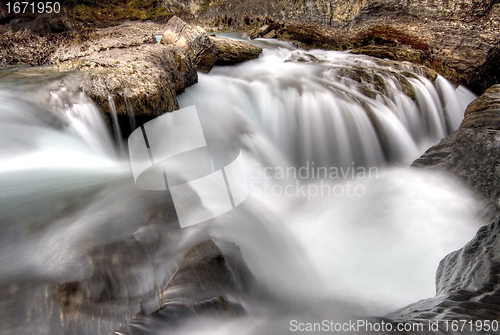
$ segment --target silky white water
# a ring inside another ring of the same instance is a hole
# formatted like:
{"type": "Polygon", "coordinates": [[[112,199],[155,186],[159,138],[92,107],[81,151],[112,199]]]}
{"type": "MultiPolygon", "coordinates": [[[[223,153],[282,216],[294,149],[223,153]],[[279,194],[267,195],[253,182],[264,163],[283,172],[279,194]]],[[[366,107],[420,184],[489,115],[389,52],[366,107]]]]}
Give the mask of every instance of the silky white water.
{"type": "Polygon", "coordinates": [[[399,64],[397,69],[365,56],[355,56],[344,52],[295,50],[290,44],[287,48],[265,49],[261,58],[231,67],[215,67],[209,75],[199,74],[199,82],[178,97],[181,107],[196,105],[208,136],[243,147],[251,196],[236,209],[211,221],[180,230],[169,200],[160,192],[142,191],[134,185],[128,162],[122,158],[95,106],[83,93],[74,93],[69,80],[66,87],[48,84],[26,88],[21,80],[0,84],[0,201],[1,257],[0,288],[3,298],[0,309],[3,327],[11,332],[50,333],[108,334],[139,312],[141,304],[147,315],[161,308],[159,297],[188,249],[209,238],[237,244],[258,285],[257,294],[239,297],[247,315],[228,322],[211,320],[174,323],[157,319],[133,324],[130,333],[231,334],[238,328],[249,334],[288,333],[290,319],[346,319],[388,313],[415,301],[435,295],[434,275],[439,261],[448,253],[459,248],[472,238],[481,224],[476,218],[477,203],[460,183],[447,175],[407,168],[413,159],[459,126],[466,105],[475,97],[463,87],[456,89],[441,76],[432,83],[409,64],[399,64]],[[68,314],[61,313],[55,286],[63,282],[84,281],[93,276],[109,278],[72,303],[83,303],[89,314],[78,314],[78,309],[68,309],[68,314]]]}
{"type": "MultiPolygon", "coordinates": [[[[406,166],[430,146],[459,126],[466,106],[475,96],[464,88],[455,89],[443,78],[438,76],[434,85],[409,64],[399,64],[399,69],[380,65],[373,58],[340,52],[316,50],[307,52],[302,50],[278,48],[264,50],[264,57],[236,66],[215,68],[209,75],[200,75],[198,84],[188,89],[179,99],[181,107],[196,105],[203,120],[211,125],[207,131],[222,134],[246,148],[250,189],[258,201],[278,215],[283,225],[281,229],[293,232],[308,258],[303,262],[314,265],[325,285],[307,287],[309,293],[319,286],[318,295],[330,294],[365,305],[371,313],[387,312],[435,293],[434,274],[440,260],[449,252],[460,247],[474,235],[479,225],[475,221],[475,204],[460,185],[444,176],[389,166],[406,166]],[[368,81],[357,82],[347,76],[342,76],[343,70],[354,68],[362,72],[367,79],[379,76],[385,81],[382,88],[368,81]],[[415,92],[416,101],[406,96],[397,77],[404,71],[414,71],[414,78],[408,79],[415,92]],[[377,90],[374,98],[366,97],[362,85],[377,90]]],[[[285,276],[280,283],[292,280],[293,276],[285,276]]],[[[257,263],[267,256],[261,255],[257,263]]]]}

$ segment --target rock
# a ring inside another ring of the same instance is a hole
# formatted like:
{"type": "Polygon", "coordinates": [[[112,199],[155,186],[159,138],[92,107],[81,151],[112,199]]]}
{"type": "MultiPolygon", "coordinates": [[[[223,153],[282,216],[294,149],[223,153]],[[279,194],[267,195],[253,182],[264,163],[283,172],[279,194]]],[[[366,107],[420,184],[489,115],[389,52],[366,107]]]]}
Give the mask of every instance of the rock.
{"type": "MultiPolygon", "coordinates": [[[[161,302],[164,307],[181,304],[189,306],[194,302],[207,300],[216,297],[239,296],[242,292],[246,290],[236,279],[231,271],[226,264],[226,260],[221,250],[211,239],[194,247],[187,252],[177,272],[163,291],[161,302]]],[[[240,256],[239,250],[236,246],[232,245],[233,256],[240,256]]],[[[249,270],[245,272],[251,277],[246,279],[251,279],[252,276],[249,270]]],[[[230,313],[238,314],[237,309],[230,313]]]]}
{"type": "Polygon", "coordinates": [[[51,56],[61,42],[60,40],[55,40],[55,36],[45,36],[43,37],[31,35],[18,35],[0,34],[0,68],[15,65],[26,65],[35,66],[44,65],[48,63],[51,56]]]}
{"type": "Polygon", "coordinates": [[[161,44],[173,44],[185,48],[195,67],[199,71],[207,73],[212,69],[217,59],[217,53],[216,48],[212,41],[207,34],[202,28],[196,26],[194,27],[187,24],[175,15],[168,23],[163,34],[161,44]]]}
{"type": "Polygon", "coordinates": [[[157,31],[160,25],[149,23],[126,23],[121,25],[102,29],[79,35],[79,39],[64,44],[58,47],[49,58],[56,71],[80,71],[83,75],[82,88],[94,100],[108,118],[110,96],[115,104],[123,134],[127,135],[130,131],[127,113],[127,104],[132,106],[139,125],[163,113],[178,109],[176,95],[183,92],[185,88],[197,82],[197,74],[185,48],[172,45],[159,44],[151,38],[151,33],[157,31]]]}
{"type": "Polygon", "coordinates": [[[56,34],[58,33],[75,31],[77,25],[71,18],[63,14],[44,14],[37,16],[35,20],[28,18],[19,18],[10,21],[10,26],[13,33],[23,33],[31,35],[44,36],[51,34],[56,34]]]}
{"type": "Polygon", "coordinates": [[[262,48],[258,47],[246,42],[233,40],[231,39],[220,37],[210,36],[211,40],[216,47],[217,53],[217,60],[215,64],[220,65],[229,65],[238,63],[253,59],[258,58],[262,52],[262,48]]]}
{"type": "Polygon", "coordinates": [[[263,34],[263,38],[271,39],[275,37],[276,37],[276,32],[274,30],[270,31],[271,32],[265,34],[264,36],[263,34]]]}
{"type": "Polygon", "coordinates": [[[363,54],[383,59],[397,60],[397,58],[392,51],[382,47],[376,46],[367,46],[369,47],[364,47],[355,49],[350,51],[351,53],[356,54],[363,54]]]}
{"type": "Polygon", "coordinates": [[[398,321],[419,320],[425,320],[431,318],[435,320],[498,320],[500,316],[500,263],[498,259],[500,252],[500,244],[497,237],[500,233],[500,217],[492,223],[481,228],[473,239],[464,247],[448,255],[440,262],[436,276],[437,293],[435,297],[420,301],[388,315],[385,316],[398,321]]]}
{"type": "Polygon", "coordinates": [[[85,34],[75,22],[70,18],[64,15],[40,15],[35,20],[28,18],[19,18],[10,20],[10,24],[4,26],[9,27],[0,34],[0,68],[12,65],[27,65],[34,66],[45,65],[50,62],[50,57],[59,46],[66,43],[70,43],[74,39],[81,33],[85,34]]]}
{"type": "Polygon", "coordinates": [[[209,25],[221,26],[225,29],[246,30],[251,38],[261,37],[275,29],[278,38],[301,42],[300,47],[340,50],[358,49],[356,51],[391,59],[406,60],[427,66],[454,82],[462,84],[479,94],[500,80],[500,70],[497,65],[500,60],[500,3],[495,0],[475,0],[439,1],[422,0],[407,2],[392,0],[369,1],[361,0],[314,0],[308,1],[272,0],[244,0],[237,2],[232,1],[230,6],[225,3],[213,3],[204,11],[197,13],[197,19],[209,25]],[[381,48],[374,49],[373,45],[381,48]]]}
{"type": "MultiPolygon", "coordinates": [[[[431,148],[412,164],[413,167],[444,170],[460,178],[485,201],[484,217],[493,220],[491,224],[482,227],[475,236],[466,246],[448,255],[440,262],[436,275],[436,296],[416,302],[386,316],[393,322],[409,322],[430,320],[498,320],[500,316],[500,244],[498,238],[500,232],[500,85],[494,85],[488,89],[468,106],[465,112],[465,117],[459,129],[448,136],[437,145],[431,148]]],[[[433,334],[447,334],[446,329],[441,329],[433,334]]],[[[417,332],[418,335],[426,332],[417,332]]]]}
{"type": "Polygon", "coordinates": [[[81,72],[81,87],[99,106],[105,117],[110,121],[110,97],[116,107],[122,134],[126,136],[131,131],[127,111],[127,104],[133,107],[136,120],[139,125],[163,113],[178,109],[176,95],[183,92],[185,88],[197,82],[197,73],[185,48],[173,45],[158,44],[153,38],[154,32],[161,30],[165,26],[149,22],[129,22],[116,26],[99,29],[82,29],[77,32],[65,32],[61,34],[49,33],[44,36],[28,34],[26,29],[23,34],[7,34],[0,36],[0,66],[28,64],[33,66],[44,65],[55,71],[64,72],[81,72]]]}
{"type": "Polygon", "coordinates": [[[115,48],[72,60],[67,60],[55,66],[58,71],[70,71],[77,70],[83,72],[86,79],[83,84],[84,91],[104,110],[109,109],[108,98],[112,97],[116,106],[117,113],[125,115],[127,111],[125,98],[133,105],[135,115],[139,116],[144,115],[156,116],[179,108],[175,96],[183,91],[185,87],[189,86],[197,82],[197,76],[191,62],[184,49],[173,45],[145,44],[140,46],[123,49],[115,48]]]}
{"type": "Polygon", "coordinates": [[[173,327],[180,322],[196,323],[201,319],[209,317],[213,320],[221,320],[246,315],[244,308],[238,303],[238,299],[248,295],[253,281],[253,276],[243,260],[240,250],[236,245],[229,243],[222,244],[225,251],[224,255],[218,245],[211,239],[195,246],[188,251],[178,269],[161,294],[161,301],[162,307],[154,313],[147,313],[141,312],[113,333],[118,334],[134,334],[134,330],[140,325],[140,329],[147,331],[152,331],[159,328],[166,329],[173,327]]]}
{"type": "Polygon", "coordinates": [[[411,48],[381,46],[375,45],[371,45],[369,46],[363,47],[351,50],[350,49],[350,53],[357,54],[363,54],[383,59],[387,59],[399,61],[407,61],[411,62],[415,64],[421,64],[425,56],[424,52],[420,50],[416,50],[411,48]]]}
{"type": "Polygon", "coordinates": [[[8,10],[7,6],[2,2],[0,4],[0,24],[6,23],[7,22],[14,18],[14,17],[13,13],[9,13],[8,10]]]}
{"type": "Polygon", "coordinates": [[[465,117],[459,129],[445,138],[437,145],[430,148],[418,159],[411,165],[414,167],[444,170],[460,178],[480,197],[485,200],[485,215],[490,218],[494,218],[500,211],[500,89],[500,85],[495,85],[470,104],[465,113],[465,117]]]}
{"type": "Polygon", "coordinates": [[[58,33],[70,31],[75,31],[75,25],[69,17],[64,15],[58,15],[44,14],[39,16],[30,24],[29,29],[29,33],[34,34],[41,36],[44,36],[50,33],[58,33]]]}
{"type": "Polygon", "coordinates": [[[50,58],[50,62],[58,64],[67,60],[72,60],[84,57],[104,51],[112,49],[124,49],[139,46],[145,44],[153,44],[157,42],[151,36],[157,31],[162,29],[162,25],[149,22],[127,22],[120,25],[98,29],[86,30],[81,31],[77,34],[71,35],[71,39],[62,41],[50,58]]]}
{"type": "Polygon", "coordinates": [[[462,124],[463,128],[472,128],[480,126],[479,125],[476,118],[480,117],[489,116],[487,121],[494,121],[493,124],[485,125],[480,124],[482,127],[489,126],[494,127],[490,129],[500,129],[500,125],[494,123],[499,121],[498,115],[497,115],[500,110],[500,85],[494,85],[488,89],[479,97],[470,104],[467,108],[464,114],[465,118],[462,124]],[[490,115],[491,112],[494,115],[490,115]]]}
{"type": "Polygon", "coordinates": [[[267,33],[271,28],[272,27],[268,24],[264,24],[266,25],[262,25],[257,31],[257,32],[259,35],[263,35],[267,33]]]}

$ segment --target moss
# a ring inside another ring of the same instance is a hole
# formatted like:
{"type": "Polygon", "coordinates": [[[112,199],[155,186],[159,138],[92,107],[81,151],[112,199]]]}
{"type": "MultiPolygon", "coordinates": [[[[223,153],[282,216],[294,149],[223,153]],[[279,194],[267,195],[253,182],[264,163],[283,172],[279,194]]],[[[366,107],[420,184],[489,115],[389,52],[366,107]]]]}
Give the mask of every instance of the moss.
{"type": "Polygon", "coordinates": [[[203,0],[199,2],[198,7],[198,11],[200,12],[208,10],[212,2],[212,0],[203,0]]]}
{"type": "Polygon", "coordinates": [[[78,3],[68,5],[68,10],[71,16],[76,19],[82,21],[92,22],[104,20],[113,21],[129,19],[134,20],[157,20],[168,19],[174,15],[179,14],[183,12],[182,8],[178,8],[176,13],[171,12],[161,5],[160,0],[117,0],[115,1],[103,1],[99,2],[89,1],[81,1],[78,3]]]}

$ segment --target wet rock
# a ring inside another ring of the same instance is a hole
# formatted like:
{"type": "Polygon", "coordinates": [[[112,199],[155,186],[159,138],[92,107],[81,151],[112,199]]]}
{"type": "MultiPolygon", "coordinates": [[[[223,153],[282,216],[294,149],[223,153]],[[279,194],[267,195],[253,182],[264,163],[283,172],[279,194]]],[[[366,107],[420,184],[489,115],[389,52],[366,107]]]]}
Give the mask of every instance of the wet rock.
{"type": "Polygon", "coordinates": [[[373,45],[359,48],[349,51],[354,54],[363,54],[379,58],[400,61],[407,61],[418,64],[422,63],[424,56],[423,51],[409,48],[401,48],[382,46],[373,45]]]}
{"type": "Polygon", "coordinates": [[[444,170],[460,178],[485,201],[485,215],[491,218],[500,213],[500,104],[500,85],[495,85],[470,104],[465,113],[465,117],[459,129],[445,138],[437,145],[432,147],[411,165],[415,167],[444,170]]]}
{"type": "Polygon", "coordinates": [[[205,31],[200,27],[188,25],[175,15],[167,24],[164,31],[161,43],[164,44],[173,44],[186,49],[196,69],[201,72],[208,73],[214,65],[217,59],[217,51],[214,44],[205,31]]]}
{"type": "Polygon", "coordinates": [[[468,106],[464,114],[465,118],[462,124],[463,128],[470,128],[485,127],[489,126],[493,129],[500,130],[500,125],[494,123],[499,122],[498,113],[500,110],[500,85],[494,85],[488,89],[468,106]],[[479,117],[483,118],[486,116],[488,119],[488,125],[477,121],[479,117]],[[495,121],[492,124],[491,121],[495,121]]]}
{"type": "Polygon", "coordinates": [[[187,50],[181,47],[169,44],[158,44],[153,37],[155,32],[160,30],[165,26],[149,22],[129,22],[116,26],[99,29],[83,29],[77,32],[67,32],[60,34],[50,33],[44,36],[33,35],[26,32],[19,34],[10,33],[0,37],[0,55],[5,57],[0,58],[0,66],[17,65],[44,65],[53,71],[66,72],[79,72],[81,76],[80,86],[99,106],[105,117],[110,121],[110,98],[116,109],[122,132],[125,136],[131,132],[128,111],[132,107],[138,124],[142,124],[163,113],[178,109],[176,95],[183,92],[185,88],[197,82],[197,74],[187,50]]]}
{"type": "Polygon", "coordinates": [[[392,60],[397,60],[397,58],[392,51],[382,47],[376,46],[368,46],[370,47],[365,47],[352,50],[350,52],[354,54],[363,54],[368,55],[370,56],[384,59],[384,58],[392,60]]]}
{"type": "Polygon", "coordinates": [[[217,60],[215,64],[220,65],[229,65],[238,63],[253,59],[258,58],[262,52],[262,48],[258,47],[246,42],[233,40],[226,38],[220,37],[210,36],[211,41],[213,42],[216,47],[217,53],[217,60]]]}
{"type": "Polygon", "coordinates": [[[127,113],[126,100],[133,106],[135,115],[159,115],[179,108],[175,96],[189,86],[197,82],[196,73],[184,49],[172,45],[146,44],[140,46],[123,49],[115,48],[80,58],[65,61],[55,66],[58,71],[70,71],[77,70],[82,72],[86,79],[82,86],[85,91],[104,111],[109,108],[108,97],[112,98],[116,107],[117,113],[125,115],[127,113]]]}
{"type": "MultiPolygon", "coordinates": [[[[187,252],[178,270],[175,275],[163,291],[161,299],[162,305],[167,308],[171,304],[176,305],[181,304],[186,305],[190,305],[197,301],[203,301],[217,297],[239,296],[246,289],[236,279],[226,263],[226,259],[221,250],[211,239],[194,247],[187,252]]],[[[232,245],[232,251],[239,255],[239,249],[232,245]]],[[[237,310],[231,310],[230,313],[237,314],[237,310]]],[[[252,275],[248,270],[248,275],[252,275]]]]}
{"type": "Polygon", "coordinates": [[[49,57],[54,69],[58,71],[79,71],[83,76],[81,87],[99,106],[109,120],[110,97],[116,108],[123,135],[130,133],[127,111],[127,106],[132,106],[139,125],[161,114],[178,109],[176,95],[183,92],[185,88],[197,82],[197,74],[185,48],[172,45],[159,44],[153,41],[152,34],[159,29],[160,25],[152,23],[126,23],[121,25],[97,30],[79,35],[79,39],[59,46],[49,57]]]}
{"type": "Polygon", "coordinates": [[[500,251],[500,245],[497,237],[500,233],[500,217],[492,223],[481,228],[473,239],[464,247],[448,255],[441,261],[436,274],[437,293],[435,297],[417,302],[386,316],[392,319],[401,321],[408,320],[422,320],[430,318],[441,320],[453,320],[457,319],[466,320],[498,320],[500,316],[500,265],[498,258],[500,251]]]}
{"type": "Polygon", "coordinates": [[[235,244],[220,242],[216,243],[211,239],[195,246],[187,251],[182,262],[174,275],[161,293],[161,308],[155,313],[138,313],[135,317],[115,331],[114,334],[138,334],[137,329],[145,330],[166,329],[175,329],[179,324],[203,322],[203,320],[221,320],[246,315],[244,308],[238,303],[238,299],[249,294],[252,286],[253,276],[243,260],[240,250],[235,244]],[[221,249],[225,250],[224,254],[221,249]]]}
{"type": "Polygon", "coordinates": [[[84,30],[75,35],[70,36],[74,39],[62,42],[50,58],[50,62],[54,63],[58,63],[70,60],[81,58],[104,51],[115,49],[124,49],[139,46],[145,44],[152,44],[156,43],[152,36],[156,31],[161,30],[162,25],[149,22],[127,22],[120,25],[99,29],[84,30]]]}
{"type": "Polygon", "coordinates": [[[213,25],[232,30],[245,29],[252,38],[261,37],[274,30],[278,38],[298,42],[301,47],[340,50],[349,50],[385,58],[409,61],[427,66],[454,82],[462,84],[479,94],[500,80],[500,71],[497,65],[500,60],[500,4],[495,0],[485,0],[433,1],[423,0],[408,2],[389,0],[374,1],[354,0],[345,1],[333,0],[292,1],[288,0],[271,1],[267,0],[244,0],[230,5],[213,3],[206,10],[198,13],[197,18],[208,25],[213,25]],[[227,25],[228,18],[231,18],[232,25],[227,25]]]}
{"type": "Polygon", "coordinates": [[[273,30],[269,32],[262,36],[264,38],[271,39],[276,37],[276,32],[273,30]]]}

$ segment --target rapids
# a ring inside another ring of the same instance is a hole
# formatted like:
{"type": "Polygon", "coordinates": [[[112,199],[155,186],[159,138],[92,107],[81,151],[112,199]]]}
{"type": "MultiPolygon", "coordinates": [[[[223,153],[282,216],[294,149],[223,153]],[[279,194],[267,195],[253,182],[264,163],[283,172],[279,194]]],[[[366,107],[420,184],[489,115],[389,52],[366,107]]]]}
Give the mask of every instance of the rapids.
{"type": "MultiPolygon", "coordinates": [[[[20,75],[0,76],[0,269],[0,319],[2,333],[56,334],[109,334],[132,319],[125,333],[142,334],[234,334],[237,328],[238,334],[288,333],[290,320],[343,320],[386,313],[435,294],[434,276],[439,260],[471,239],[482,223],[476,218],[477,202],[459,182],[445,175],[407,168],[409,164],[431,145],[459,127],[466,106],[475,96],[464,87],[456,88],[439,75],[433,84],[420,69],[408,63],[391,63],[343,52],[295,49],[290,43],[268,44],[261,58],[235,66],[214,68],[209,75],[199,73],[199,82],[177,98],[181,107],[196,106],[206,134],[221,141],[239,144],[243,149],[251,195],[240,207],[208,222],[181,229],[167,193],[142,190],[135,186],[121,140],[113,141],[121,133],[110,134],[96,106],[83,92],[73,93],[79,77],[70,75],[63,86],[56,85],[49,74],[36,83],[20,75]],[[245,308],[247,314],[233,320],[146,318],[139,322],[132,317],[140,311],[148,315],[161,308],[161,295],[188,249],[212,237],[223,248],[230,242],[240,247],[242,258],[228,254],[248,266],[254,278],[252,293],[230,298],[245,308]],[[72,298],[64,295],[58,287],[61,282],[77,291],[85,283],[89,289],[72,298]]],[[[133,123],[133,105],[128,111],[133,123]]]]}

